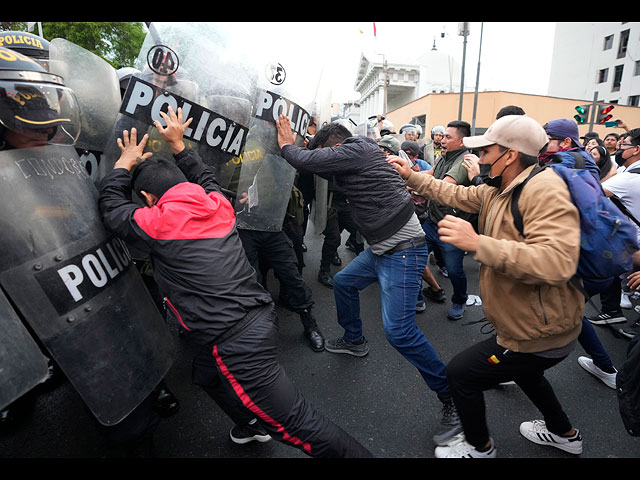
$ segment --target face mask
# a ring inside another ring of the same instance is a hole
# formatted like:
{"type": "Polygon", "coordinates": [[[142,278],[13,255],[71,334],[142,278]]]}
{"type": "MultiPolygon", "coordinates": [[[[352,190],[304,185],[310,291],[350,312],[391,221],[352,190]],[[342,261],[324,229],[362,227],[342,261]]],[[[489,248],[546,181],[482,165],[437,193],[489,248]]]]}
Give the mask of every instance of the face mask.
{"type": "MultiPolygon", "coordinates": [[[[484,180],[484,183],[488,185],[493,187],[500,188],[502,183],[502,175],[508,166],[506,164],[502,171],[499,175],[493,177],[489,177],[484,180]]],[[[492,164],[488,165],[489,173],[494,164],[495,165],[508,151],[507,150],[497,158],[492,164]]]]}
{"type": "Polygon", "coordinates": [[[490,173],[491,165],[485,164],[481,164],[483,165],[479,165],[480,171],[480,177],[484,180],[482,181],[486,183],[486,179],[490,178],[490,173]]]}
{"type": "Polygon", "coordinates": [[[618,166],[623,166],[626,162],[627,160],[622,157],[624,150],[617,150],[615,156],[615,161],[618,166]]]}

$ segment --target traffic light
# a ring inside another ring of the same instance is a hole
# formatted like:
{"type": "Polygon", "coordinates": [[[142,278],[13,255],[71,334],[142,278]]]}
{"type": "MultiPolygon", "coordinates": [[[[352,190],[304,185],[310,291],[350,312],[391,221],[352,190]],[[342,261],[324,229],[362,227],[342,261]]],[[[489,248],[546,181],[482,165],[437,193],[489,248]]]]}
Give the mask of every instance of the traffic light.
{"type": "Polygon", "coordinates": [[[588,119],[589,109],[590,111],[590,105],[580,105],[575,107],[575,109],[578,113],[574,116],[575,121],[580,125],[587,123],[588,119]]]}
{"type": "Polygon", "coordinates": [[[614,108],[613,104],[605,107],[604,105],[599,105],[598,112],[596,120],[596,123],[600,124],[604,124],[609,121],[613,118],[613,115],[610,113],[614,108]]]}

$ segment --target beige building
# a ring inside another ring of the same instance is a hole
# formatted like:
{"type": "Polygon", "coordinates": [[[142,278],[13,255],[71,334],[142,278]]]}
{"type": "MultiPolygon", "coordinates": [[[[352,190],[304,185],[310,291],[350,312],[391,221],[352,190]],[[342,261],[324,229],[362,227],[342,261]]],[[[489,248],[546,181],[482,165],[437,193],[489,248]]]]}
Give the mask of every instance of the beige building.
{"type": "MultiPolygon", "coordinates": [[[[473,120],[474,100],[474,92],[464,93],[461,119],[475,126],[476,134],[480,134],[495,121],[496,114],[503,107],[509,105],[518,105],[531,117],[535,119],[542,125],[548,121],[558,118],[572,118],[576,114],[575,107],[592,103],[593,99],[583,100],[550,97],[501,91],[479,92],[478,95],[475,124],[473,120]]],[[[460,93],[437,93],[424,96],[387,113],[385,117],[392,122],[398,131],[403,124],[410,123],[416,117],[425,116],[426,120],[424,127],[425,136],[429,136],[431,128],[435,125],[444,125],[458,118],[460,93]]],[[[612,111],[613,119],[621,119],[631,128],[640,127],[640,107],[611,104],[616,108],[612,111]]],[[[593,131],[598,132],[601,138],[610,133],[623,133],[624,129],[594,124],[593,131]]],[[[578,127],[581,136],[590,131],[588,123],[578,127]]]]}

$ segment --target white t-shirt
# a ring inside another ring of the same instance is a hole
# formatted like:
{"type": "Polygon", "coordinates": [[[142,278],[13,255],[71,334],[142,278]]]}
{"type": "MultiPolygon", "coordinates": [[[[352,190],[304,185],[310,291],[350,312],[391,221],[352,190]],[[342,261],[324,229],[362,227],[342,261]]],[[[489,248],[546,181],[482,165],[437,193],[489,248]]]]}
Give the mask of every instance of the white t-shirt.
{"type": "MultiPolygon", "coordinates": [[[[620,171],[615,175],[602,183],[603,188],[618,197],[622,203],[637,220],[640,221],[640,161],[637,161],[625,169],[625,171],[620,171]],[[632,169],[638,171],[638,173],[631,173],[632,169]]],[[[638,239],[640,243],[640,229],[638,229],[638,239]]],[[[633,222],[636,227],[638,226],[633,222]]]]}

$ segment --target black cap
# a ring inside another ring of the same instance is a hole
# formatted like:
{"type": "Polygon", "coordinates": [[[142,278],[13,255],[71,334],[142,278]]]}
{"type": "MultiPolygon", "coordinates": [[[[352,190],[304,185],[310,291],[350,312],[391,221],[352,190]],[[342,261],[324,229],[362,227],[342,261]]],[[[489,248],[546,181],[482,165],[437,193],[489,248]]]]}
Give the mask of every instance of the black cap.
{"type": "Polygon", "coordinates": [[[401,150],[410,152],[410,155],[415,156],[419,155],[420,153],[420,147],[417,142],[413,141],[404,141],[401,145],[401,150]]]}

